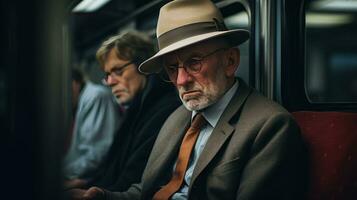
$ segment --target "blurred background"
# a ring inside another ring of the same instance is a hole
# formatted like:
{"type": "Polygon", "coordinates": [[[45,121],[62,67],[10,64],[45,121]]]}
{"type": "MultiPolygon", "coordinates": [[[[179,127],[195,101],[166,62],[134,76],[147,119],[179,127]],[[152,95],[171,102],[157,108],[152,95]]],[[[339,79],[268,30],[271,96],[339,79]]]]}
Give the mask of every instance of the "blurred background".
{"type": "MultiPolygon", "coordinates": [[[[61,199],[61,173],[60,168],[65,134],[70,127],[71,116],[70,69],[75,66],[86,72],[90,80],[99,83],[103,75],[95,59],[95,53],[100,43],[113,34],[131,29],[145,32],[155,39],[155,30],[159,9],[168,0],[48,0],[8,1],[2,0],[0,16],[1,23],[0,94],[1,170],[3,174],[0,199],[61,199]]],[[[251,32],[251,39],[240,46],[242,58],[240,67],[237,73],[250,85],[268,97],[279,102],[290,111],[299,110],[356,110],[357,96],[357,0],[277,0],[273,1],[257,0],[214,0],[222,12],[228,27],[246,29],[251,32]]]]}

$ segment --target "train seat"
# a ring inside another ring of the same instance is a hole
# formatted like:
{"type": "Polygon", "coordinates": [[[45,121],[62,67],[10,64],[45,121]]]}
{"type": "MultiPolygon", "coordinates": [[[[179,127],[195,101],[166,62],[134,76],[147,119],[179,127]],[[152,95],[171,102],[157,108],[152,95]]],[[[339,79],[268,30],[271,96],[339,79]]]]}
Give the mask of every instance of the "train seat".
{"type": "Polygon", "coordinates": [[[310,181],[308,197],[309,200],[342,200],[357,199],[357,113],[337,112],[324,112],[302,111],[292,113],[301,128],[304,138],[308,146],[310,159],[310,181]]]}

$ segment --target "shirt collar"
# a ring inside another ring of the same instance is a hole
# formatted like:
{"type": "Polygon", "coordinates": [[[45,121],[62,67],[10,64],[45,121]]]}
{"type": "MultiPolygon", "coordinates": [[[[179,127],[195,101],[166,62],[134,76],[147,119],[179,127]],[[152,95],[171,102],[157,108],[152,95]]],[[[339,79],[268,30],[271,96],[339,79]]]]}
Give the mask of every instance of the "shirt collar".
{"type": "MultiPolygon", "coordinates": [[[[219,119],[223,113],[228,104],[234,95],[239,85],[238,79],[236,79],[236,80],[232,87],[224,94],[222,98],[220,98],[217,102],[203,110],[202,114],[210,125],[214,128],[217,124],[219,119]]],[[[191,117],[191,121],[198,112],[197,111],[193,111],[191,117]]]]}

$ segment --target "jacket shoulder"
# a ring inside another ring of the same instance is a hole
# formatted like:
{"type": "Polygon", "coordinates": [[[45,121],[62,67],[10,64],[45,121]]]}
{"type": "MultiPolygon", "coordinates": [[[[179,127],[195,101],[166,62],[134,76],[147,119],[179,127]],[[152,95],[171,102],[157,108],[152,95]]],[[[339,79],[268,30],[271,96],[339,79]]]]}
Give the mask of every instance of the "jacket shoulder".
{"type": "Polygon", "coordinates": [[[267,98],[261,94],[255,91],[253,91],[248,97],[246,101],[245,105],[242,109],[246,112],[256,113],[256,116],[269,117],[272,115],[279,114],[290,116],[289,112],[279,104],[276,102],[267,98]]]}

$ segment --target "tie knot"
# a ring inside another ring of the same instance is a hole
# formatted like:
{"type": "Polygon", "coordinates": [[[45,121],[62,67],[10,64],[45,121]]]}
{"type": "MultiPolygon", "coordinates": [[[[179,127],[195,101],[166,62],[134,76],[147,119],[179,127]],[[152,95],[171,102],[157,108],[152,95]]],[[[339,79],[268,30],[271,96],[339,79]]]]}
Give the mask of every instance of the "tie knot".
{"type": "Polygon", "coordinates": [[[198,113],[194,118],[191,124],[192,129],[193,128],[200,129],[206,122],[205,118],[204,117],[201,113],[198,113]]]}

